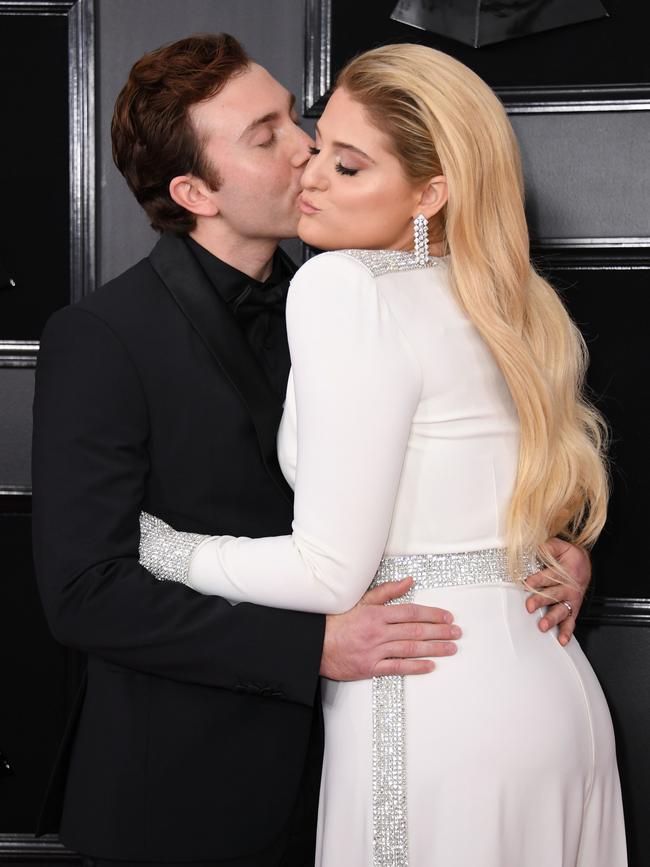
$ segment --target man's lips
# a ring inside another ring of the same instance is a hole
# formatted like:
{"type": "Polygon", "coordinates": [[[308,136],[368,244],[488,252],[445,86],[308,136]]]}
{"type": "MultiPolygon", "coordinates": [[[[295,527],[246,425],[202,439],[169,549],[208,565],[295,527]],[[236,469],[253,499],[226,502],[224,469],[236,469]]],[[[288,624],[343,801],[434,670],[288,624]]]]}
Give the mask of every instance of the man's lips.
{"type": "Polygon", "coordinates": [[[299,208],[303,214],[312,214],[316,213],[320,210],[313,205],[301,194],[298,198],[298,202],[299,208]]]}

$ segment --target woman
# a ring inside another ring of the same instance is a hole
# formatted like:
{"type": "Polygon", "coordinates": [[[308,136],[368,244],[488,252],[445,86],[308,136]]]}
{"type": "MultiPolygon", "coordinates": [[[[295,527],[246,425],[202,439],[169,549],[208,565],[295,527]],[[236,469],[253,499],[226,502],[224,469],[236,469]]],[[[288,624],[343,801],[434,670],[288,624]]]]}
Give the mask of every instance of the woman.
{"type": "Polygon", "coordinates": [[[394,676],[356,683],[323,683],[326,735],[316,863],[322,867],[346,865],[526,867],[622,867],[627,861],[611,720],[596,677],[575,641],[565,647],[529,622],[520,596],[537,557],[549,561],[542,542],[557,533],[585,546],[593,543],[604,523],[607,491],[600,416],[580,396],[586,350],[555,292],[530,267],[518,149],[506,116],[496,97],[472,72],[450,57],[420,45],[379,47],[353,60],[344,71],[319,123],[317,144],[303,178],[301,238],[329,251],[303,265],[291,284],[286,317],[293,364],[278,441],[280,464],[296,493],[293,536],[251,540],[178,534],[151,516],[143,517],[142,561],[158,577],[184,581],[201,592],[299,610],[335,613],[352,608],[370,584],[413,575],[412,599],[445,607],[463,624],[463,641],[456,656],[440,659],[434,674],[404,681],[394,676]]]}

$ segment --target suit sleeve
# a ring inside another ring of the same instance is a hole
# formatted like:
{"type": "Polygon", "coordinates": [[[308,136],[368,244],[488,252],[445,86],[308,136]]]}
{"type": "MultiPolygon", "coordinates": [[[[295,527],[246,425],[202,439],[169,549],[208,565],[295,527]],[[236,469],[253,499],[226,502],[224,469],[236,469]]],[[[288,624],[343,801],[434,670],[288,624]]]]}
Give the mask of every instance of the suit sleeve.
{"type": "Polygon", "coordinates": [[[421,372],[418,363],[371,274],[360,263],[342,254],[323,254],[302,266],[291,285],[286,313],[295,387],[297,431],[297,457],[293,535],[259,539],[216,537],[202,541],[192,555],[189,570],[189,584],[205,593],[218,593],[236,601],[248,600],[305,611],[339,613],[348,610],[360,599],[375,574],[386,545],[413,417],[421,390],[421,372]]]}
{"type": "Polygon", "coordinates": [[[276,695],[310,706],[313,702],[318,679],[325,618],[251,605],[233,606],[218,596],[206,597],[183,585],[158,581],[138,562],[139,522],[149,467],[147,443],[150,435],[146,397],[136,369],[120,339],[105,321],[89,311],[72,307],[52,316],[43,335],[36,373],[33,450],[33,535],[35,567],[43,606],[53,635],[62,643],[132,669],[172,679],[237,690],[251,683],[271,685],[276,695]]]}

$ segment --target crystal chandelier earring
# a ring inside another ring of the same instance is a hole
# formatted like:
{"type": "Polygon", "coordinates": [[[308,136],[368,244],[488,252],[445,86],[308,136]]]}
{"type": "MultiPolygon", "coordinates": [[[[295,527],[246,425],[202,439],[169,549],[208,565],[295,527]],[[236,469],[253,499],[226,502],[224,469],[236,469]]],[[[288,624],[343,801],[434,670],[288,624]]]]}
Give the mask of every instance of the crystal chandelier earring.
{"type": "Polygon", "coordinates": [[[416,263],[419,267],[424,267],[428,264],[429,256],[428,222],[424,214],[420,214],[413,219],[414,241],[414,255],[416,263]]]}

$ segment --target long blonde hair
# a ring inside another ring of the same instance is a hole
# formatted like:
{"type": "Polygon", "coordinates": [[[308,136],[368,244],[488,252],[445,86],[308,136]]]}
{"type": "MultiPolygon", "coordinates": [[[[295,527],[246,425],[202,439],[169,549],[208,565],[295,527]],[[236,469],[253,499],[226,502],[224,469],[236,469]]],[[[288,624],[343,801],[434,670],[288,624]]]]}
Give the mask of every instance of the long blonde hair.
{"type": "MultiPolygon", "coordinates": [[[[354,58],[340,74],[336,84],[362,105],[375,125],[386,133],[407,177],[417,184],[442,173],[448,181],[449,201],[439,215],[438,228],[450,257],[450,279],[456,297],[490,349],[505,378],[518,413],[520,430],[518,470],[507,521],[507,545],[511,571],[517,574],[530,551],[551,566],[560,566],[543,546],[549,537],[558,536],[589,548],[601,532],[606,516],[608,489],[605,452],[607,438],[604,420],[584,396],[584,380],[588,359],[585,343],[554,289],[535,270],[530,260],[519,147],[502,104],[488,86],[467,67],[444,53],[420,45],[404,44],[379,47],[354,58]]],[[[559,567],[564,582],[571,578],[559,567]]]]}

